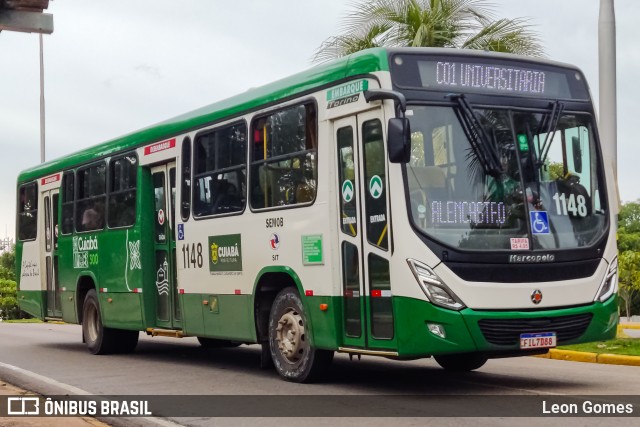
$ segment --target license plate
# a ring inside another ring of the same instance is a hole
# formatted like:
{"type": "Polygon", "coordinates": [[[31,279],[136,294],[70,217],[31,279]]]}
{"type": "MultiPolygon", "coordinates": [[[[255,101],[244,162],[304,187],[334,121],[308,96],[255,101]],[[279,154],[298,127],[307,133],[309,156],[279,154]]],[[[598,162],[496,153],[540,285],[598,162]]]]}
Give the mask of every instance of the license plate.
{"type": "Polygon", "coordinates": [[[544,333],[528,333],[520,335],[520,349],[547,348],[556,347],[557,343],[557,338],[555,332],[548,332],[544,333]]]}

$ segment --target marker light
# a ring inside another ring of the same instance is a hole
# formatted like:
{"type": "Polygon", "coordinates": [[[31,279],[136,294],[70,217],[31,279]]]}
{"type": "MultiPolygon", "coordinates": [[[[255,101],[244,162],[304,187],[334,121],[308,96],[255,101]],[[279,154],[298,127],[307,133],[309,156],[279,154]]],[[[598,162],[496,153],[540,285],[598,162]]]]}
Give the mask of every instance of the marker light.
{"type": "Polygon", "coordinates": [[[603,302],[605,301],[618,291],[618,257],[616,256],[610,263],[606,274],[604,278],[602,283],[599,288],[593,301],[598,301],[603,302]]]}
{"type": "Polygon", "coordinates": [[[420,262],[409,258],[407,261],[417,281],[430,302],[438,306],[459,311],[466,307],[463,303],[442,281],[431,268],[420,262]]]}

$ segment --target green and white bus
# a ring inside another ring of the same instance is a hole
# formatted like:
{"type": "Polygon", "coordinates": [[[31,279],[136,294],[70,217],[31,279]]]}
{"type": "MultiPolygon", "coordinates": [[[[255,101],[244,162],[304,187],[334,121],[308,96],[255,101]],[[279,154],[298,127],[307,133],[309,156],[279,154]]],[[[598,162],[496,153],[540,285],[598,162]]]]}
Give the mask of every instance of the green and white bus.
{"type": "Polygon", "coordinates": [[[603,158],[591,96],[583,74],[573,66],[511,55],[448,49],[378,49],[366,50],[22,172],[17,181],[17,270],[20,308],[36,317],[82,324],[83,338],[92,354],[133,351],[141,330],[152,336],[197,337],[204,347],[260,343],[263,365],[273,364],[282,378],[300,382],[316,380],[336,352],[407,359],[432,357],[447,370],[473,370],[489,359],[542,353],[557,345],[606,339],[615,336],[617,321],[617,255],[612,208],[615,204],[612,174],[603,158]]]}

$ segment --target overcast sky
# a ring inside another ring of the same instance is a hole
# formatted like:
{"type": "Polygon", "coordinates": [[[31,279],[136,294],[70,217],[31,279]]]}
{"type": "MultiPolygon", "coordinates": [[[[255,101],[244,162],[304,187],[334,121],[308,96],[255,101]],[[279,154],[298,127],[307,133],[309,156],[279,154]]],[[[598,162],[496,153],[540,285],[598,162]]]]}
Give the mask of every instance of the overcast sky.
{"type": "MultiPolygon", "coordinates": [[[[340,19],[348,9],[346,0],[190,0],[186,1],[164,0],[51,0],[48,12],[54,15],[54,34],[44,36],[47,160],[59,157],[303,70],[310,67],[312,54],[324,39],[339,32],[340,19]]],[[[3,155],[0,159],[0,237],[15,235],[15,183],[18,172],[40,162],[38,35],[3,31],[0,35],[0,145],[3,155]]],[[[498,17],[528,17],[539,34],[549,58],[577,65],[584,71],[597,102],[598,88],[597,31],[600,0],[493,0],[498,17]]],[[[639,120],[633,116],[640,93],[636,75],[640,69],[640,28],[636,20],[640,15],[640,0],[616,0],[618,77],[618,123],[619,185],[623,202],[640,199],[640,168],[634,155],[639,154],[632,125],[639,120]]]]}

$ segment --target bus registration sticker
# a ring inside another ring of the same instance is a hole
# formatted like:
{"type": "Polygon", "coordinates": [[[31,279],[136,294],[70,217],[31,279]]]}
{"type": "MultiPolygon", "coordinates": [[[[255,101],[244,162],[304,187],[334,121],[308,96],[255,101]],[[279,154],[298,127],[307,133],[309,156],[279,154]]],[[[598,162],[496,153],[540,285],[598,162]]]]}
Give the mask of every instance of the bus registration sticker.
{"type": "Polygon", "coordinates": [[[520,349],[546,348],[557,347],[557,338],[555,332],[547,332],[545,333],[528,333],[520,335],[520,349]]]}

